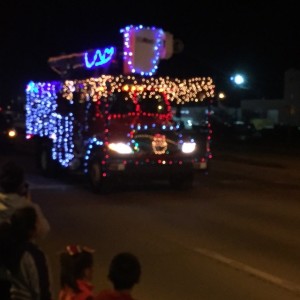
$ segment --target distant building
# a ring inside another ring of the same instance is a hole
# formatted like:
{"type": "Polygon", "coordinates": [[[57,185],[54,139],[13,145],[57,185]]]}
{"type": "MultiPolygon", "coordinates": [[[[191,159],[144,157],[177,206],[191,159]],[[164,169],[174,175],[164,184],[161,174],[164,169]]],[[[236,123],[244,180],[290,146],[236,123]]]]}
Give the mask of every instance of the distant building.
{"type": "Polygon", "coordinates": [[[286,106],[285,115],[286,119],[286,123],[289,125],[296,126],[300,126],[300,70],[290,69],[285,73],[284,90],[284,99],[286,106]]]}
{"type": "Polygon", "coordinates": [[[249,119],[257,121],[260,120],[260,121],[265,120],[260,124],[266,124],[261,126],[271,127],[276,125],[291,126],[300,126],[300,71],[292,69],[285,71],[284,80],[284,99],[249,99],[241,101],[241,115],[243,119],[249,119]]]}

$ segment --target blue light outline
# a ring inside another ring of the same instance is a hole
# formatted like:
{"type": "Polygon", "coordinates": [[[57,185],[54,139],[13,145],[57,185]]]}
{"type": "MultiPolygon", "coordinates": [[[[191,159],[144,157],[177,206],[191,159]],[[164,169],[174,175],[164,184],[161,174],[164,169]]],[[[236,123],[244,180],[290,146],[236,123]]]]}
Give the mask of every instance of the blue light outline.
{"type": "Polygon", "coordinates": [[[92,62],[90,62],[88,56],[88,52],[85,52],[84,57],[85,62],[85,66],[90,69],[90,68],[95,67],[101,66],[109,62],[112,58],[115,53],[115,47],[111,46],[113,47],[108,47],[104,49],[97,49],[94,54],[92,62]],[[103,50],[103,54],[102,52],[103,50]]]}

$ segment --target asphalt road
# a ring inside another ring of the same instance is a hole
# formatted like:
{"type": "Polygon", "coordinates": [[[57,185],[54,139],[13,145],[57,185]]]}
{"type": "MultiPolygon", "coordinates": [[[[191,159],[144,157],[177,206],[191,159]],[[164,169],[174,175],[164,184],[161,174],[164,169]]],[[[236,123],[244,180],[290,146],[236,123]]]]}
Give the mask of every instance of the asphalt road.
{"type": "Polygon", "coordinates": [[[215,149],[210,171],[208,176],[198,175],[193,189],[188,191],[172,190],[162,182],[124,188],[115,190],[109,195],[94,195],[85,183],[79,180],[74,181],[69,178],[49,179],[41,177],[36,169],[31,154],[20,152],[7,154],[2,160],[11,157],[18,161],[25,167],[30,184],[34,201],[40,204],[51,224],[51,231],[48,237],[39,243],[48,255],[52,272],[54,294],[59,290],[59,279],[58,253],[67,243],[81,243],[96,248],[95,259],[94,282],[96,290],[110,285],[106,277],[109,260],[117,252],[127,250],[134,252],[140,258],[143,269],[141,283],[135,287],[133,294],[136,298],[145,300],[208,299],[294,300],[300,298],[300,175],[299,171],[300,161],[297,152],[261,150],[242,145],[220,145],[215,149]]]}

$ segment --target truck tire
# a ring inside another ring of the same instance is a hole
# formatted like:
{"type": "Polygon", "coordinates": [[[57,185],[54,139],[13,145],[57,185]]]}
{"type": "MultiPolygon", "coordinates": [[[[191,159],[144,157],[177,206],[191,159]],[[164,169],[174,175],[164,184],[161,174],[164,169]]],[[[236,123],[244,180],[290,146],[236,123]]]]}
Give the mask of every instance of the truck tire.
{"type": "Polygon", "coordinates": [[[106,178],[104,178],[102,172],[103,172],[100,161],[101,160],[96,157],[95,157],[90,160],[90,162],[88,168],[88,177],[91,188],[93,192],[98,193],[107,193],[111,190],[111,186],[106,178]]]}
{"type": "Polygon", "coordinates": [[[58,168],[56,164],[52,159],[50,150],[45,147],[42,147],[38,153],[38,165],[41,172],[44,176],[49,177],[55,177],[57,174],[57,170],[58,168]]]}

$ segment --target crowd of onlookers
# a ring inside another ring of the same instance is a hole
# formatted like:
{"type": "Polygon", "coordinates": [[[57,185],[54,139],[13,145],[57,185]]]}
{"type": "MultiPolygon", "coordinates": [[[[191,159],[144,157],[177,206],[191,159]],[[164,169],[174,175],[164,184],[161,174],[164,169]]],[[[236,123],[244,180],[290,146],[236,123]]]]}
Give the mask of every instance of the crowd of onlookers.
{"type": "Polygon", "coordinates": [[[3,163],[0,173],[0,300],[132,300],[132,289],[139,281],[141,274],[141,266],[139,260],[134,254],[125,251],[117,254],[112,258],[108,272],[108,278],[112,285],[111,289],[95,291],[92,283],[94,262],[93,257],[94,250],[88,247],[80,245],[66,245],[60,256],[60,289],[57,296],[52,291],[48,260],[46,255],[39,245],[39,240],[46,237],[50,229],[49,224],[40,207],[32,201],[29,187],[25,179],[25,173],[21,166],[12,161],[3,163]]]}

